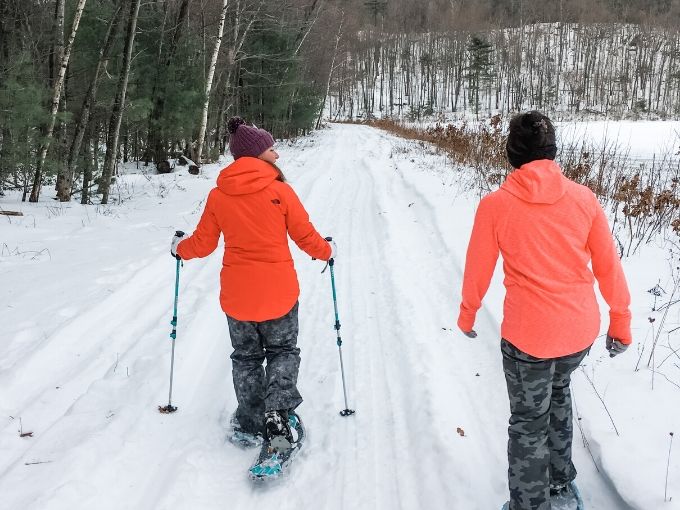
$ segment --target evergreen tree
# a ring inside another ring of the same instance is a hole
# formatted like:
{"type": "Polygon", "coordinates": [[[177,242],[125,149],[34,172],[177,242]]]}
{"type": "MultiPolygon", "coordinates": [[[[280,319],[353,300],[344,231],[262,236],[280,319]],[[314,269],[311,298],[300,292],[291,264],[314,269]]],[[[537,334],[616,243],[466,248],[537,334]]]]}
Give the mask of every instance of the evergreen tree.
{"type": "Polygon", "coordinates": [[[254,30],[244,46],[244,52],[253,56],[242,62],[238,76],[237,108],[240,113],[257,124],[270,130],[277,137],[293,136],[311,129],[319,112],[324,92],[320,84],[306,83],[304,79],[304,66],[301,58],[295,55],[297,30],[293,25],[281,26],[276,23],[261,21],[254,30]]]}
{"type": "MultiPolygon", "coordinates": [[[[14,186],[22,186],[25,200],[35,169],[35,162],[37,158],[37,150],[44,140],[39,127],[48,123],[49,115],[43,106],[50,92],[45,83],[39,79],[39,74],[31,55],[27,53],[16,54],[14,64],[3,74],[0,88],[0,190],[7,181],[14,186]]],[[[55,166],[49,158],[45,163],[46,170],[55,166]]]]}
{"type": "Polygon", "coordinates": [[[478,118],[480,105],[480,90],[482,86],[489,83],[494,78],[493,59],[493,49],[491,44],[479,35],[473,35],[470,40],[467,46],[468,57],[467,76],[469,82],[470,98],[473,103],[475,113],[478,118]]]}

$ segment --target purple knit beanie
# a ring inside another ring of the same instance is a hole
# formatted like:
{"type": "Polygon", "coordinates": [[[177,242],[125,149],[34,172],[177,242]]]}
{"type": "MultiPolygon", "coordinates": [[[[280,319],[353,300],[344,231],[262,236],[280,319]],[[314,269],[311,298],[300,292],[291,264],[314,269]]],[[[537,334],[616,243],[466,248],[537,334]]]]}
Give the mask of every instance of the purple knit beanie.
{"type": "Polygon", "coordinates": [[[228,122],[228,130],[230,134],[229,146],[232,156],[236,159],[247,156],[250,157],[257,157],[275,144],[274,140],[271,134],[265,130],[252,126],[248,126],[241,117],[231,117],[228,122]]]}

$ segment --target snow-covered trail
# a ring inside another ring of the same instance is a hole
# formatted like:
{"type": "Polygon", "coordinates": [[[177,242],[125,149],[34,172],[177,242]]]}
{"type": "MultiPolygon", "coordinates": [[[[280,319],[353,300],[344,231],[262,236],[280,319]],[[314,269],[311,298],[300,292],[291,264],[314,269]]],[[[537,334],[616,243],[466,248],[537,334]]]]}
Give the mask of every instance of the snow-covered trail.
{"type": "MultiPolygon", "coordinates": [[[[302,361],[299,383],[305,402],[299,409],[310,435],[291,476],[267,488],[252,486],[245,473],[256,453],[224,444],[224,432],[235,403],[230,372],[228,329],[217,300],[221,254],[185,263],[182,274],[173,402],[180,410],[171,416],[158,414],[156,407],[167,402],[170,321],[174,262],[166,252],[173,223],[180,229],[198,218],[182,219],[206,195],[214,176],[177,198],[159,217],[160,232],[135,236],[137,252],[153,247],[126,275],[96,304],[80,301],[73,314],[25,348],[15,338],[11,361],[0,364],[0,390],[9,397],[0,399],[0,509],[152,509],[433,509],[483,510],[497,508],[507,499],[505,450],[508,407],[498,342],[500,303],[487,303],[496,314],[479,313],[479,339],[470,340],[456,330],[457,302],[467,241],[475,203],[456,195],[450,184],[456,176],[441,174],[395,156],[395,139],[368,127],[334,126],[303,151],[285,151],[281,164],[321,234],[335,237],[340,249],[335,268],[349,398],[356,415],[344,419],[337,413],[344,407],[328,270],[293,248],[301,284],[300,313],[302,361]],[[32,439],[17,439],[18,416],[36,432],[32,439]]],[[[604,475],[598,474],[577,437],[575,451],[581,489],[590,510],[627,509],[604,475]]],[[[126,252],[98,254],[109,268],[132,256],[126,252]]]]}

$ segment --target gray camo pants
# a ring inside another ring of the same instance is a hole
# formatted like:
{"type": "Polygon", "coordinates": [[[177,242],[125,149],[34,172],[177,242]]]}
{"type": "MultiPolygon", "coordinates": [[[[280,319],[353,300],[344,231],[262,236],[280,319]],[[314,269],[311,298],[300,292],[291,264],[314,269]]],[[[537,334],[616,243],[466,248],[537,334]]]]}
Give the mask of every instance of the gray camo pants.
{"type": "Polygon", "coordinates": [[[511,414],[508,431],[509,438],[508,443],[510,510],[551,510],[549,486],[568,483],[576,477],[576,470],[571,460],[572,452],[573,422],[570,383],[571,374],[580,365],[590,348],[574,354],[558,358],[538,359],[523,352],[502,338],[501,345],[503,364],[509,397],[511,414]]]}
{"type": "Polygon", "coordinates": [[[264,413],[269,410],[294,409],[303,401],[296,386],[300,362],[300,350],[297,346],[298,324],[298,302],[284,317],[261,322],[241,321],[227,316],[233,352],[231,355],[233,382],[238,404],[235,416],[243,430],[252,433],[264,433],[264,413]],[[266,367],[262,366],[266,359],[266,367]]]}

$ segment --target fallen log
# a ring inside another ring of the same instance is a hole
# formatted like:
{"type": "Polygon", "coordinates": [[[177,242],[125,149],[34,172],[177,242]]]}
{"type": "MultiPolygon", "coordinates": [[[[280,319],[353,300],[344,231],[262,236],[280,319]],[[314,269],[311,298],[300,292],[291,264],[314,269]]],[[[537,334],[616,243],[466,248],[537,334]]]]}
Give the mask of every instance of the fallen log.
{"type": "Polygon", "coordinates": [[[14,211],[10,211],[0,210],[0,215],[13,216],[23,216],[23,212],[14,211]]]}

